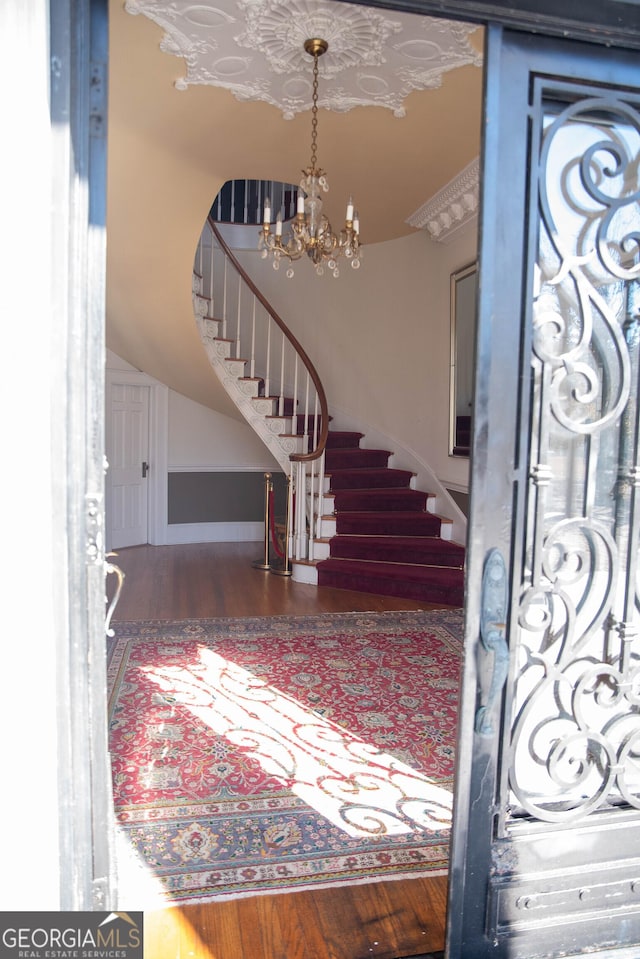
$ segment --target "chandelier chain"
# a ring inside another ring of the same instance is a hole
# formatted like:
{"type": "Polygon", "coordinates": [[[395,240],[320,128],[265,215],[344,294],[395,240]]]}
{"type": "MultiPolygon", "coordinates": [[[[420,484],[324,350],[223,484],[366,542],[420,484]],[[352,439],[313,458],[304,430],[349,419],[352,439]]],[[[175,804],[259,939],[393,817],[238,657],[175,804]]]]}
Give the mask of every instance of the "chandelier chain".
{"type": "Polygon", "coordinates": [[[314,59],[313,82],[313,88],[312,125],[311,148],[311,168],[316,171],[317,163],[317,118],[318,108],[317,104],[318,96],[318,53],[314,53],[314,59]]]}
{"type": "Polygon", "coordinates": [[[259,239],[259,247],[263,258],[273,254],[273,268],[279,270],[281,257],[288,260],[287,277],[293,276],[292,263],[305,256],[311,260],[318,275],[323,275],[325,262],[335,278],[339,276],[337,258],[343,256],[350,262],[352,269],[359,269],[361,259],[358,214],[350,197],[347,204],[344,228],[338,233],[334,233],[327,215],[323,211],[322,193],[326,193],[329,189],[326,174],[317,165],[319,57],[329,49],[327,41],[319,37],[311,37],[304,42],[304,51],[313,57],[313,71],[311,139],[311,165],[303,170],[296,201],[297,209],[296,216],[292,219],[289,233],[283,235],[283,223],[282,212],[278,212],[273,233],[271,227],[271,204],[269,198],[265,197],[263,223],[259,239]]]}

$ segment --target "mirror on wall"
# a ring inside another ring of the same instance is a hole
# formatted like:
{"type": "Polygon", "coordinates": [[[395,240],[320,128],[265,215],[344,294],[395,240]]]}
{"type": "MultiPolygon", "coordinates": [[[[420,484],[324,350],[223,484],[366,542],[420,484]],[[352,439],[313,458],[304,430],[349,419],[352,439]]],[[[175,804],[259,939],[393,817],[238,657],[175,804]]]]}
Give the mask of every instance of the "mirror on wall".
{"type": "Polygon", "coordinates": [[[469,457],[472,407],[473,373],[476,322],[477,284],[477,263],[475,262],[452,273],[450,281],[451,350],[450,365],[450,411],[449,454],[453,456],[469,457]]]}

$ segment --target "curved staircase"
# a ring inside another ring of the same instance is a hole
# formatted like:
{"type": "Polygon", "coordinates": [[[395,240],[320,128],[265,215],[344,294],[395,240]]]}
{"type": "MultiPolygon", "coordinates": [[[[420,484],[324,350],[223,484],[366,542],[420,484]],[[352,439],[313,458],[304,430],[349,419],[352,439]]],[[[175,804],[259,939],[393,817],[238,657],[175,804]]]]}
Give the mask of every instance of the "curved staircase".
{"type": "Polygon", "coordinates": [[[287,540],[294,578],[324,586],[408,598],[430,604],[463,605],[465,549],[451,540],[451,521],[435,513],[435,495],[415,489],[414,473],[388,465],[393,451],[363,447],[364,433],[331,429],[326,399],[319,377],[304,351],[243,270],[211,220],[203,232],[194,269],[194,309],[203,344],[215,372],[245,418],[269,448],[282,469],[290,477],[288,511],[291,520],[287,540]]]}

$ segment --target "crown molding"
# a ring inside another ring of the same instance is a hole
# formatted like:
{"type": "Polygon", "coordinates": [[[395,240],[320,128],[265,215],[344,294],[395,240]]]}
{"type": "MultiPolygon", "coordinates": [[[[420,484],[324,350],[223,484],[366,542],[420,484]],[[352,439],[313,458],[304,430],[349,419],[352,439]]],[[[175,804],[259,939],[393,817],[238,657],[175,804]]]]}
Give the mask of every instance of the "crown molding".
{"type": "Polygon", "coordinates": [[[477,219],[479,200],[479,158],[476,158],[443,188],[406,220],[409,225],[419,229],[426,229],[431,238],[438,242],[446,243],[463,227],[477,219]]]}

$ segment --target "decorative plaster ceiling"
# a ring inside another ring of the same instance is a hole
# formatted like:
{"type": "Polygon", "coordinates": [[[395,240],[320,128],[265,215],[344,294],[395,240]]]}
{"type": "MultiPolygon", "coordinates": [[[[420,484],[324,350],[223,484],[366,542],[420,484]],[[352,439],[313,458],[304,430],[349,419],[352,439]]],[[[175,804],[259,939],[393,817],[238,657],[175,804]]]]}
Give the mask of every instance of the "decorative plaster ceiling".
{"type": "Polygon", "coordinates": [[[319,106],[342,113],[358,106],[382,106],[401,118],[405,115],[404,100],[413,91],[439,88],[444,73],[461,66],[482,64],[482,56],[468,41],[476,27],[429,17],[395,14],[390,18],[370,7],[319,0],[216,0],[216,4],[186,0],[126,0],[125,11],[146,16],[166,31],[161,43],[162,51],[184,58],[187,73],[174,86],[183,90],[196,83],[228,88],[239,100],[262,100],[279,108],[286,119],[311,108],[312,84],[312,60],[302,47],[306,38],[321,37],[329,42],[328,52],[319,59],[319,106]]]}

